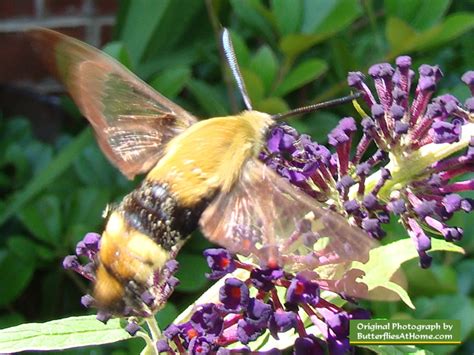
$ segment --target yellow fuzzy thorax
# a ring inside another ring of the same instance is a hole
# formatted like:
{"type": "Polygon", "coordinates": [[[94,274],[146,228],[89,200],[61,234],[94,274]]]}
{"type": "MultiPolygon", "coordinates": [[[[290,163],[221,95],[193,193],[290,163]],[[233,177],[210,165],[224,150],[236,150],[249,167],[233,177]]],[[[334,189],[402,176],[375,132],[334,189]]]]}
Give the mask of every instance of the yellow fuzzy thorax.
{"type": "Polygon", "coordinates": [[[192,206],[197,202],[209,196],[217,190],[228,192],[239,177],[243,166],[248,159],[258,155],[263,145],[266,131],[273,121],[269,115],[256,111],[245,111],[238,115],[213,118],[196,123],[183,133],[170,141],[163,157],[147,176],[147,179],[167,183],[169,188],[183,206],[192,206]]]}

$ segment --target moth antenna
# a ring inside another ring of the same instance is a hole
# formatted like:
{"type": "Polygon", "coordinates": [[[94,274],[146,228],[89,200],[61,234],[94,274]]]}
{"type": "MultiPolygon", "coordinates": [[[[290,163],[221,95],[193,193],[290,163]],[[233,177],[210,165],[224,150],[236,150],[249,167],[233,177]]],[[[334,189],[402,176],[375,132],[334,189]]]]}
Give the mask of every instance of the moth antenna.
{"type": "Polygon", "coordinates": [[[247,110],[251,111],[252,107],[250,99],[241,73],[239,67],[234,50],[230,36],[230,33],[227,28],[224,28],[222,34],[222,42],[225,55],[229,66],[233,76],[236,82],[245,104],[247,110]]]}
{"type": "Polygon", "coordinates": [[[272,116],[272,119],[277,120],[300,114],[310,113],[318,110],[330,107],[336,106],[355,100],[364,94],[361,92],[356,92],[356,93],[343,97],[311,105],[305,106],[288,111],[288,112],[276,114],[272,116]]]}

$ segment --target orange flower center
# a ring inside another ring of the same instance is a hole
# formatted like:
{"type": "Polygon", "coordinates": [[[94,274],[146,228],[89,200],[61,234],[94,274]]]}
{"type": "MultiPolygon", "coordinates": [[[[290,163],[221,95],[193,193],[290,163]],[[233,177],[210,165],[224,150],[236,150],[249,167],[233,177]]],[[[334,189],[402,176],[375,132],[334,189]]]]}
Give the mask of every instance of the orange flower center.
{"type": "Polygon", "coordinates": [[[230,293],[231,293],[232,298],[240,298],[241,296],[241,291],[240,287],[234,287],[232,288],[230,293]]]}
{"type": "Polygon", "coordinates": [[[228,258],[222,258],[219,263],[220,267],[223,268],[227,268],[230,263],[230,259],[228,258]]]}
{"type": "Polygon", "coordinates": [[[193,328],[192,328],[188,330],[187,333],[189,339],[191,339],[197,336],[198,334],[198,332],[193,328]]]}
{"type": "Polygon", "coordinates": [[[295,294],[300,295],[305,291],[304,283],[299,281],[296,283],[295,294]]]}

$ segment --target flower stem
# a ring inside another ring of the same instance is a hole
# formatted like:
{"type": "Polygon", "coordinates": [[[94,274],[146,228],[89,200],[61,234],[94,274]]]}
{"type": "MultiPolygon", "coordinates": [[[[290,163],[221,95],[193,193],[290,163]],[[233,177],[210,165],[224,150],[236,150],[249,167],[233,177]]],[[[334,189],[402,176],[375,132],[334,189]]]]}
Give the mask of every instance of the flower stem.
{"type": "Polygon", "coordinates": [[[152,316],[146,319],[146,322],[150,331],[152,338],[155,342],[161,337],[161,332],[157,323],[156,318],[152,316]]]}
{"type": "Polygon", "coordinates": [[[145,353],[152,355],[158,355],[158,353],[155,343],[156,345],[156,341],[153,341],[146,332],[140,331],[135,334],[145,340],[146,344],[146,348],[147,352],[145,353]]]}

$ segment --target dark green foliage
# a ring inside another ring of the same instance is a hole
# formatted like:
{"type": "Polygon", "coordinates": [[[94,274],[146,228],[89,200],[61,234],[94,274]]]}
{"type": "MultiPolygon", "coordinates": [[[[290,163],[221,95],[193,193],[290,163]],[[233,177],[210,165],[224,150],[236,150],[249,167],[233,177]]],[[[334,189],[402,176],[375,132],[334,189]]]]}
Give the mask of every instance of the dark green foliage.
{"type": "MultiPolygon", "coordinates": [[[[400,54],[410,54],[415,64],[439,64],[445,75],[438,93],[450,91],[463,100],[468,96],[468,89],[458,80],[465,71],[474,69],[473,44],[474,13],[471,1],[452,2],[447,0],[361,1],[356,0],[312,1],[305,0],[157,1],[136,0],[124,2],[117,18],[116,39],[104,49],[162,93],[198,116],[205,117],[229,114],[241,110],[243,105],[225,63],[219,55],[219,22],[230,29],[243,75],[255,109],[271,113],[349,94],[345,77],[348,71],[365,71],[376,62],[393,61],[400,54]]],[[[109,164],[95,144],[90,130],[62,132],[53,143],[45,143],[35,138],[25,117],[0,118],[0,329],[23,322],[42,321],[86,313],[79,303],[80,296],[87,291],[87,283],[61,268],[62,257],[73,252],[75,244],[88,231],[101,232],[103,221],[101,214],[107,203],[118,201],[138,183],[128,182],[109,164]]],[[[461,347],[429,348],[436,353],[445,352],[467,353],[474,346],[473,263],[469,256],[474,252],[474,222],[463,215],[457,216],[466,231],[462,244],[468,256],[438,254],[434,267],[423,271],[414,264],[408,266],[409,292],[418,308],[414,313],[403,304],[365,303],[376,317],[454,318],[461,317],[465,342],[461,347]]],[[[163,327],[209,286],[204,276],[206,269],[202,251],[209,244],[201,237],[193,236],[180,257],[182,268],[178,275],[182,283],[159,318],[163,327]]],[[[350,104],[293,121],[298,130],[307,132],[322,142],[341,116],[357,116],[350,104]]],[[[389,238],[407,238],[403,230],[393,222],[389,238]]]]}

